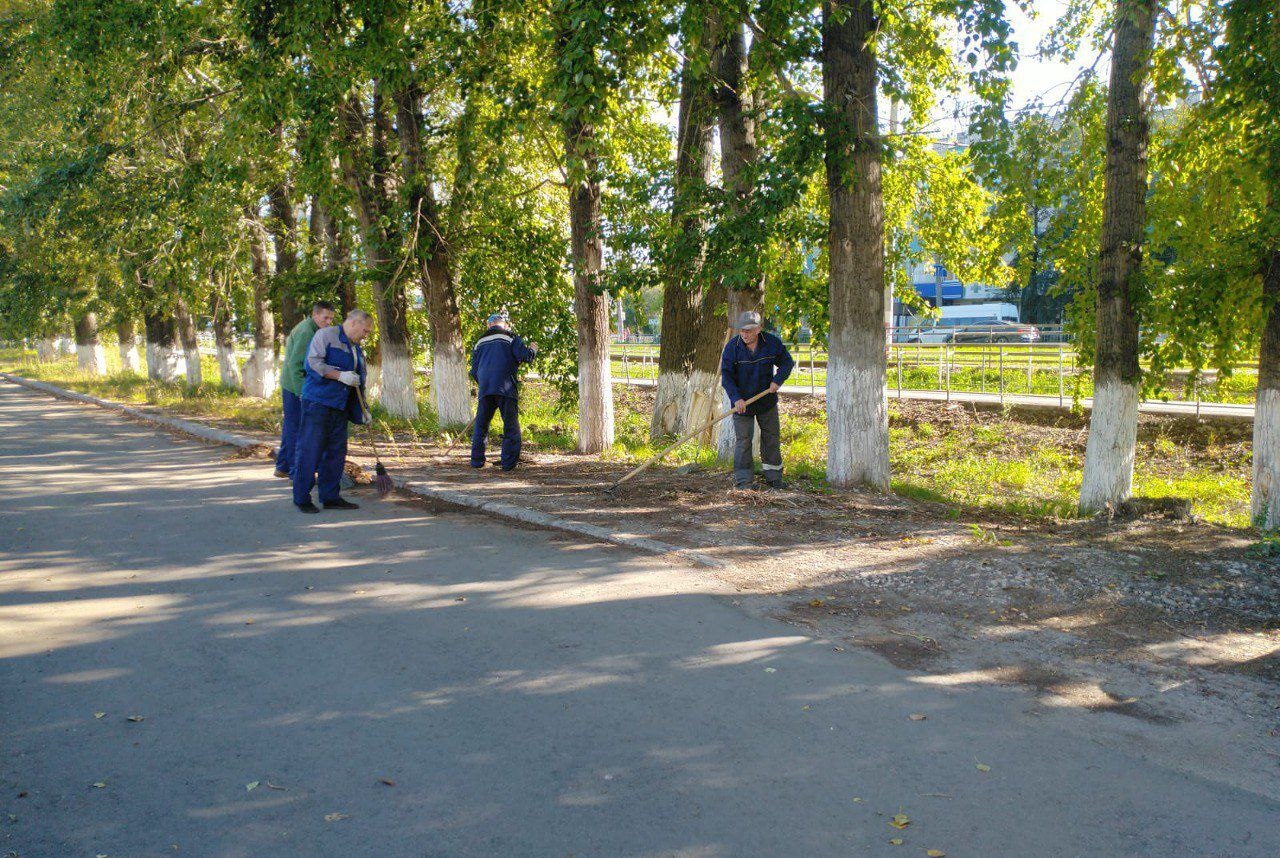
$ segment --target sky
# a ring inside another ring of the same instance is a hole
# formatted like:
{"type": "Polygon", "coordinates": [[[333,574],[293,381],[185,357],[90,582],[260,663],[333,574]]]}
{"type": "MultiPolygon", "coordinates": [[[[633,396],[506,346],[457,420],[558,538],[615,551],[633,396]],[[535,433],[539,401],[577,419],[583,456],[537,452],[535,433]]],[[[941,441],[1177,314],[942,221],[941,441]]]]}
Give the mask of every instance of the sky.
{"type": "Polygon", "coordinates": [[[1014,26],[1014,37],[1019,46],[1019,64],[1014,76],[1012,106],[1016,109],[1037,98],[1048,106],[1066,97],[1079,72],[1094,62],[1096,54],[1084,49],[1075,62],[1065,63],[1056,58],[1042,59],[1037,56],[1039,43],[1066,9],[1066,3],[1061,0],[1036,0],[1033,4],[1036,16],[1030,17],[1010,3],[1006,8],[1014,26]]]}

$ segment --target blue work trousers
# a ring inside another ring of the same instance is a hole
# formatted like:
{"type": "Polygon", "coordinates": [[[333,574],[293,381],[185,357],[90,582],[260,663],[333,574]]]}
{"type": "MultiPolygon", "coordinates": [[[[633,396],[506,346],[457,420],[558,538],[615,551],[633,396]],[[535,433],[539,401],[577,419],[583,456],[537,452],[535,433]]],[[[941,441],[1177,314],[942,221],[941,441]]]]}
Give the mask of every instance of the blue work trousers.
{"type": "Polygon", "coordinates": [[[301,421],[302,401],[299,396],[281,387],[283,410],[283,414],[281,438],[278,447],[275,466],[276,470],[293,475],[297,449],[297,440],[301,421]]]}
{"type": "Polygon", "coordinates": [[[297,445],[293,484],[293,499],[295,504],[302,504],[311,500],[310,495],[313,484],[318,481],[320,503],[335,501],[340,497],[340,484],[346,457],[348,438],[348,416],[345,410],[331,408],[309,400],[302,400],[302,416],[297,445]]]}
{"type": "Polygon", "coordinates": [[[521,448],[521,433],[519,423],[518,398],[498,395],[487,395],[478,397],[477,412],[473,430],[471,461],[472,467],[482,467],[485,463],[486,438],[495,412],[500,413],[503,424],[503,431],[500,461],[501,469],[510,470],[518,465],[521,448]]]}

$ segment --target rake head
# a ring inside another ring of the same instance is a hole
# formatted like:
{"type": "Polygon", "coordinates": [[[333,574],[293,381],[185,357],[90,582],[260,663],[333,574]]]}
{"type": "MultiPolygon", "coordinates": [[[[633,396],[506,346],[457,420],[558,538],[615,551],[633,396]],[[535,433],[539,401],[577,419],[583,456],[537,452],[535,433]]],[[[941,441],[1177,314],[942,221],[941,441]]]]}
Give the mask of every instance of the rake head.
{"type": "Polygon", "coordinates": [[[373,483],[380,497],[384,497],[391,493],[394,489],[394,484],[385,467],[381,462],[377,462],[375,466],[375,476],[373,483]]]}

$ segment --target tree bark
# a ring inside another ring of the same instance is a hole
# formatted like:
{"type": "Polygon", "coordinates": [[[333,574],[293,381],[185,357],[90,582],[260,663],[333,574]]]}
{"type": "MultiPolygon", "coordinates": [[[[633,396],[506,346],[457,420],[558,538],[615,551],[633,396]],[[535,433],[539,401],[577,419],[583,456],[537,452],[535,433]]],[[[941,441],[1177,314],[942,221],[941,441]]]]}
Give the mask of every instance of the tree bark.
{"type": "Polygon", "coordinates": [[[75,337],[79,370],[93,376],[102,376],[107,374],[107,367],[105,351],[100,342],[97,315],[88,311],[75,322],[75,337]]]}
{"type": "Polygon", "coordinates": [[[172,313],[165,311],[147,311],[144,317],[147,342],[146,346],[148,370],[148,377],[152,380],[173,384],[185,375],[185,359],[178,337],[177,322],[172,313]]]}
{"type": "Polygon", "coordinates": [[[827,467],[828,482],[837,486],[862,485],[878,491],[888,491],[890,481],[884,321],[884,232],[881,169],[882,146],[877,123],[877,60],[873,49],[876,24],[873,0],[827,0],[823,7],[823,79],[827,113],[826,142],[826,174],[830,201],[829,238],[829,309],[830,321],[827,402],[829,436],[827,467]]]}
{"type": "Polygon", "coordinates": [[[279,309],[282,324],[279,333],[284,337],[301,319],[301,314],[293,287],[288,277],[297,269],[299,250],[297,218],[292,204],[291,189],[287,181],[282,181],[271,188],[268,194],[271,215],[267,222],[275,251],[276,305],[279,309]]]}
{"type": "Polygon", "coordinates": [[[187,385],[191,387],[200,387],[202,383],[202,371],[196,325],[194,315],[185,299],[179,298],[175,306],[179,337],[180,342],[184,355],[187,385]]]}
{"type": "MultiPolygon", "coordinates": [[[[1258,390],[1254,421],[1253,456],[1252,520],[1259,528],[1273,532],[1280,527],[1280,245],[1274,245],[1265,252],[1262,283],[1263,306],[1267,308],[1260,349],[1258,390]]],[[[1269,190],[1269,207],[1276,222],[1280,223],[1280,151],[1277,151],[1271,175],[1272,186],[1269,190]]]]}
{"type": "Polygon", "coordinates": [[[142,373],[142,364],[137,345],[137,335],[135,321],[132,317],[124,317],[119,320],[116,325],[119,352],[121,360],[122,371],[138,374],[142,373]]]}
{"type": "Polygon", "coordinates": [[[703,275],[706,252],[705,237],[707,226],[705,195],[714,169],[714,153],[711,146],[716,119],[712,78],[716,23],[714,16],[703,14],[698,4],[687,5],[684,20],[683,60],[677,131],[670,240],[665,250],[662,326],[654,409],[651,421],[651,437],[684,433],[691,390],[690,383],[702,329],[707,321],[702,306],[708,294],[703,275]]]}
{"type": "Polygon", "coordinates": [[[242,389],[242,382],[239,365],[235,352],[236,345],[232,320],[231,304],[227,296],[215,290],[210,300],[210,312],[213,323],[213,330],[219,370],[219,383],[225,387],[235,389],[242,389]]]}
{"type": "MultiPolygon", "coordinates": [[[[751,55],[746,43],[744,22],[733,21],[727,28],[716,55],[717,85],[714,94],[719,114],[720,158],[723,187],[728,197],[728,209],[731,216],[740,216],[750,204],[755,194],[755,169],[759,159],[759,150],[756,138],[754,93],[745,85],[751,55]]],[[[757,267],[741,280],[728,285],[724,295],[727,303],[725,342],[736,333],[729,328],[745,310],[762,311],[764,284],[763,270],[757,267]]],[[[719,423],[718,457],[726,461],[732,458],[735,440],[732,420],[719,423]]],[[[726,409],[730,404],[721,390],[720,405],[726,409]]]]}
{"type": "Polygon", "coordinates": [[[251,276],[253,291],[253,324],[254,346],[252,354],[244,366],[243,377],[245,395],[268,399],[274,396],[278,386],[279,372],[275,346],[275,324],[271,306],[269,288],[269,264],[266,246],[265,229],[255,209],[249,206],[245,212],[249,243],[251,276]]]}
{"type": "Polygon", "coordinates": [[[1154,38],[1154,0],[1117,0],[1106,124],[1107,146],[1097,302],[1093,405],[1080,494],[1080,512],[1087,514],[1120,504],[1131,496],[1141,376],[1138,351],[1139,322],[1134,300],[1141,268],[1145,235],[1149,117],[1142,93],[1148,77],[1154,38]]]}
{"type": "Polygon", "coordinates": [[[355,283],[350,271],[351,253],[338,214],[316,196],[313,202],[315,215],[316,231],[324,246],[324,266],[326,270],[337,272],[337,287],[338,309],[344,317],[352,309],[356,308],[355,283]]]}
{"type": "MultiPolygon", "coordinates": [[[[455,249],[446,237],[421,145],[421,97],[412,87],[396,93],[397,123],[408,206],[411,216],[414,251],[432,340],[432,366],[431,389],[441,428],[460,427],[469,422],[471,414],[468,371],[453,273],[455,249]]],[[[473,154],[459,146],[458,173],[463,172],[473,154]]],[[[474,109],[469,103],[464,107],[463,122],[474,121],[474,109]]]]}
{"type": "Polygon", "coordinates": [[[598,154],[593,126],[580,119],[565,124],[566,161],[581,165],[581,174],[570,183],[569,200],[578,354],[579,422],[577,450],[583,453],[599,453],[611,447],[614,441],[614,418],[609,351],[610,326],[607,300],[599,288],[603,265],[601,190],[598,174],[598,154]]]}
{"type": "Polygon", "coordinates": [[[341,158],[344,176],[356,199],[364,250],[369,268],[376,272],[372,288],[379,330],[378,353],[380,361],[381,402],[388,412],[397,417],[417,418],[418,410],[413,383],[405,293],[396,275],[399,261],[396,251],[399,245],[394,226],[395,218],[387,181],[390,169],[387,144],[391,130],[381,84],[377,83],[372,104],[372,122],[366,122],[363,106],[351,99],[343,107],[345,143],[341,158]]]}

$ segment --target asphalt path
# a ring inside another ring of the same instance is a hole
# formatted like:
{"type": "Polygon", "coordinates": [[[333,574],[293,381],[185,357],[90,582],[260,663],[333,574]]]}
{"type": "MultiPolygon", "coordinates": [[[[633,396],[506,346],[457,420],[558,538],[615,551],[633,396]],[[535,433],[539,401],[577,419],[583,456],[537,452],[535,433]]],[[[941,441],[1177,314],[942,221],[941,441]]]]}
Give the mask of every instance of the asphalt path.
{"type": "Polygon", "coordinates": [[[924,856],[930,848],[953,856],[1274,856],[1280,854],[1280,802],[1091,738],[1088,725],[1109,723],[1090,713],[1046,714],[1018,690],[951,685],[942,677],[899,670],[868,651],[845,651],[745,609],[708,572],[547,531],[518,528],[482,515],[352,492],[360,511],[302,516],[264,460],[228,458],[228,448],[200,445],[106,413],[0,383],[0,792],[0,855],[27,858],[398,856],[924,856]]]}

